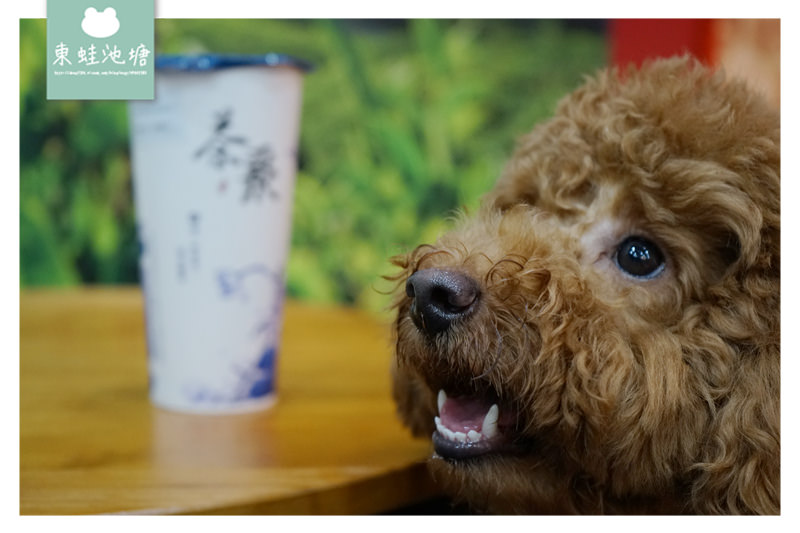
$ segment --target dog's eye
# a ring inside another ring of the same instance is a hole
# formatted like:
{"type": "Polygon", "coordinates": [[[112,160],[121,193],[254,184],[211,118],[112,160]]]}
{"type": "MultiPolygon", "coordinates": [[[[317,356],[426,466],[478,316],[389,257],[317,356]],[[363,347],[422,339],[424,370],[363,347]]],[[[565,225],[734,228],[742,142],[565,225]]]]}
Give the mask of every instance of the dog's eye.
{"type": "Polygon", "coordinates": [[[637,278],[650,279],[656,277],[663,271],[665,263],[663,254],[659,248],[652,242],[642,237],[632,236],[625,239],[620,245],[617,250],[615,258],[617,266],[624,272],[629,275],[637,278]]]}

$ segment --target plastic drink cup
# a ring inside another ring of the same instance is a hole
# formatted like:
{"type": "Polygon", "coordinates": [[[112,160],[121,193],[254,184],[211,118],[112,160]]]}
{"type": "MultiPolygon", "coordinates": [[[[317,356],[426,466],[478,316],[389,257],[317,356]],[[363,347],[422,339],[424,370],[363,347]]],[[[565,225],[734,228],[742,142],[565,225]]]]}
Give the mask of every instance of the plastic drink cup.
{"type": "Polygon", "coordinates": [[[309,65],[288,56],[271,54],[256,56],[161,56],[156,59],[155,100],[130,102],[131,155],[137,227],[140,244],[140,269],[145,300],[150,398],[158,407],[193,413],[232,413],[268,408],[275,400],[276,360],[279,349],[285,287],[285,267],[289,245],[304,71],[309,65]]]}

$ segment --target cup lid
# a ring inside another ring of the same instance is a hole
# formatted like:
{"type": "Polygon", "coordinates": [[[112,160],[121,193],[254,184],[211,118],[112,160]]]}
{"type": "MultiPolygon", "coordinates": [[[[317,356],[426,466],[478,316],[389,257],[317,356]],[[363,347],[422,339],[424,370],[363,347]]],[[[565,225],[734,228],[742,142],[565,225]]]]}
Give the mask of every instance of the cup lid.
{"type": "Polygon", "coordinates": [[[205,71],[244,66],[266,66],[270,67],[285,66],[296,68],[303,72],[309,72],[314,69],[312,64],[304,60],[284,54],[276,53],[267,53],[265,54],[213,54],[179,55],[165,54],[156,56],[155,63],[155,69],[190,71],[205,71]]]}

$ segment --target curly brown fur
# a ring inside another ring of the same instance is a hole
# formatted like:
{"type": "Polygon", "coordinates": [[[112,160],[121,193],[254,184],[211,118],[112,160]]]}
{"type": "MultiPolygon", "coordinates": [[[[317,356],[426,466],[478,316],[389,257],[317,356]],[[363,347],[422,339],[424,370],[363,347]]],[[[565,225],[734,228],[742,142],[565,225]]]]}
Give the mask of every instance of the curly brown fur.
{"type": "Polygon", "coordinates": [[[434,476],[453,496],[478,510],[499,513],[779,513],[780,465],[779,425],[780,227],[780,117],[743,85],[684,57],[649,63],[622,76],[613,70],[598,74],[561,102],[554,117],[523,137],[502,176],[474,218],[462,216],[454,230],[394,261],[402,270],[399,281],[428,268],[456,272],[475,280],[479,295],[470,311],[440,332],[426,332],[409,317],[413,299],[402,293],[397,302],[394,392],[401,418],[418,435],[431,436],[437,411],[436,392],[493,396],[503,411],[515,413],[514,449],[463,459],[433,455],[429,465],[434,476]],[[615,258],[620,243],[629,235],[645,236],[664,252],[664,268],[654,277],[625,275],[615,258]]]}

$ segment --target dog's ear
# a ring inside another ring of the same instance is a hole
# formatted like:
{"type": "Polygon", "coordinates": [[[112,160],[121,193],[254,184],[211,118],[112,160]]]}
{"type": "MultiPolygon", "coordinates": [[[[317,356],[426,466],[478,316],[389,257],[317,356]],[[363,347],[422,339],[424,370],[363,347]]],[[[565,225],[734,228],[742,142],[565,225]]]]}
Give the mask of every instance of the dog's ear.
{"type": "Polygon", "coordinates": [[[709,508],[697,510],[709,512],[775,514],[780,513],[780,278],[778,245],[779,229],[762,231],[762,246],[757,260],[747,272],[735,271],[719,288],[720,300],[708,316],[712,330],[723,334],[734,348],[733,368],[729,382],[729,393],[720,399],[712,423],[705,456],[699,467],[702,473],[696,486],[697,500],[709,508]]]}
{"type": "Polygon", "coordinates": [[[779,354],[777,344],[740,354],[740,366],[734,378],[733,392],[719,409],[713,422],[704,461],[695,466],[701,471],[693,487],[694,511],[704,513],[780,514],[780,464],[779,354]]]}
{"type": "Polygon", "coordinates": [[[483,201],[483,205],[505,212],[516,205],[527,205],[532,206],[536,205],[538,197],[536,185],[532,180],[516,179],[510,175],[511,170],[507,172],[497,183],[490,193],[484,196],[483,201]]]}
{"type": "Polygon", "coordinates": [[[700,472],[693,489],[697,512],[776,514],[780,513],[780,240],[779,157],[776,143],[775,156],[750,176],[759,186],[749,193],[761,222],[756,232],[736,231],[730,243],[731,258],[735,258],[724,278],[710,292],[710,306],[707,311],[707,328],[723,338],[734,350],[727,367],[726,392],[717,398],[703,459],[696,466],[700,472]]]}
{"type": "Polygon", "coordinates": [[[420,378],[410,372],[407,368],[400,366],[395,358],[392,364],[391,372],[392,380],[392,394],[396,404],[398,415],[405,425],[411,429],[413,435],[420,437],[430,437],[435,428],[434,423],[435,410],[433,406],[435,402],[427,388],[420,382],[420,378]]]}

